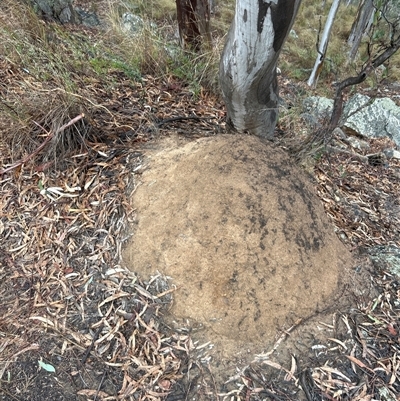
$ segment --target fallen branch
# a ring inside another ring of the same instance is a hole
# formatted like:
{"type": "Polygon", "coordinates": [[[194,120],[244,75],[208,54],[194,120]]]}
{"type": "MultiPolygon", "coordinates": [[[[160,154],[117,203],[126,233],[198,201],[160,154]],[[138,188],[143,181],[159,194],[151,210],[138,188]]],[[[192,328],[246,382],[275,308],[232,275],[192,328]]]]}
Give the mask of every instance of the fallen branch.
{"type": "Polygon", "coordinates": [[[0,175],[2,175],[24,164],[40,152],[53,137],[57,134],[63,131],[67,128],[83,118],[84,118],[84,114],[83,113],[70,120],[70,121],[59,128],[53,133],[51,133],[47,132],[44,128],[34,121],[35,124],[48,134],[48,135],[44,142],[32,153],[27,156],[21,160],[15,163],[9,167],[4,169],[0,171],[0,175]]]}
{"type": "Polygon", "coordinates": [[[165,119],[160,121],[156,124],[158,126],[156,127],[161,127],[163,125],[173,122],[181,121],[192,120],[198,121],[215,119],[217,117],[208,117],[188,116],[177,116],[179,117],[174,117],[165,119]]]}
{"type": "Polygon", "coordinates": [[[358,160],[364,163],[367,163],[374,166],[386,164],[384,163],[387,162],[387,156],[382,152],[377,153],[369,154],[365,156],[360,154],[336,147],[328,145],[326,149],[328,152],[345,154],[358,160]]]}

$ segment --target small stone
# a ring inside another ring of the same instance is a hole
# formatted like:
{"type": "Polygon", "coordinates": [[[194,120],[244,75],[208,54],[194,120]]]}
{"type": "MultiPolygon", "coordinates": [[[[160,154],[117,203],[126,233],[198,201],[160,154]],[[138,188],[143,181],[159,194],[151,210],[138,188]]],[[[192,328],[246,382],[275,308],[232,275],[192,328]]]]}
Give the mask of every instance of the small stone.
{"type": "Polygon", "coordinates": [[[370,146],[369,146],[368,142],[364,141],[365,140],[358,139],[354,137],[351,136],[347,138],[347,142],[354,148],[360,150],[369,149],[370,146]]]}
{"type": "Polygon", "coordinates": [[[323,97],[316,96],[312,96],[306,98],[303,102],[303,107],[305,112],[315,116],[319,120],[326,118],[330,118],[333,108],[333,100],[323,97]]]}
{"type": "Polygon", "coordinates": [[[144,24],[143,20],[140,16],[133,14],[129,13],[125,13],[122,15],[122,19],[121,23],[122,29],[128,32],[133,33],[137,33],[142,29],[144,24]]]}
{"type": "Polygon", "coordinates": [[[389,270],[393,274],[400,278],[400,250],[397,246],[391,245],[386,246],[376,246],[371,248],[367,251],[376,269],[389,270]]]}
{"type": "Polygon", "coordinates": [[[392,150],[392,158],[399,159],[400,159],[400,151],[394,150],[392,150]]]}

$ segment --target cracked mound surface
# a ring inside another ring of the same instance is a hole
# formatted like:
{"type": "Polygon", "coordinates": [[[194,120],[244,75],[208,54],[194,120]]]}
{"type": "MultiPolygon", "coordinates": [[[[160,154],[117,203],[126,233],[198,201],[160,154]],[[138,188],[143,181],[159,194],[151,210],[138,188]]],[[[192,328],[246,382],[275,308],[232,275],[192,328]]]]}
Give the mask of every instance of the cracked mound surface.
{"type": "Polygon", "coordinates": [[[148,167],[142,176],[142,181],[133,196],[132,202],[138,213],[133,237],[124,253],[125,262],[133,270],[147,278],[159,271],[171,277],[178,289],[174,295],[173,315],[201,325],[209,332],[239,342],[264,342],[272,339],[278,328],[299,318],[308,316],[328,305],[339,293],[341,278],[351,264],[351,256],[336,236],[307,177],[295,167],[285,153],[256,137],[236,135],[222,135],[210,138],[202,138],[179,146],[163,143],[155,150],[149,151],[148,167]]]}

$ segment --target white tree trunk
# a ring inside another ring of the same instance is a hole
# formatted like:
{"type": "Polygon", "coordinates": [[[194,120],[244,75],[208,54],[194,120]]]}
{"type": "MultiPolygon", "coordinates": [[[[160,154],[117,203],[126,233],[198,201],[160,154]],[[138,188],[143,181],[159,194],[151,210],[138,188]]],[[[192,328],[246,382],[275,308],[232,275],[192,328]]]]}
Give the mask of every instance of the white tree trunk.
{"type": "Polygon", "coordinates": [[[333,25],[334,20],[338,10],[340,4],[340,0],[333,0],[330,11],[328,15],[327,21],[326,21],[323,33],[320,43],[318,47],[318,54],[315,62],[314,67],[307,83],[310,86],[315,87],[320,73],[321,72],[327,49],[331,30],[333,25]]]}
{"type": "Polygon", "coordinates": [[[221,59],[220,66],[220,82],[227,111],[228,124],[240,132],[249,132],[258,136],[272,138],[278,115],[278,91],[276,73],[277,60],[284,42],[292,26],[300,4],[302,0],[237,0],[234,19],[232,23],[221,59]]]}
{"type": "Polygon", "coordinates": [[[373,20],[373,13],[374,9],[373,0],[365,0],[360,3],[357,13],[357,16],[354,22],[348,39],[348,43],[351,47],[349,54],[349,61],[352,62],[356,55],[360,45],[362,37],[368,33],[371,27],[373,20]]]}

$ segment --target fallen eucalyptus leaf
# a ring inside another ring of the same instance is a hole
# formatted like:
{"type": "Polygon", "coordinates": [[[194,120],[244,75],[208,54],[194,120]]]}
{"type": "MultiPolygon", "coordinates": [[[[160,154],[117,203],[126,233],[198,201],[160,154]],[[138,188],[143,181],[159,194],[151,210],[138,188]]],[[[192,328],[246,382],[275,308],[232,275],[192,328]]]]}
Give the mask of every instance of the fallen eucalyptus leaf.
{"type": "Polygon", "coordinates": [[[48,364],[44,362],[41,360],[39,360],[38,363],[40,367],[41,368],[47,371],[48,372],[56,373],[55,372],[55,368],[50,364],[48,364]]]}

